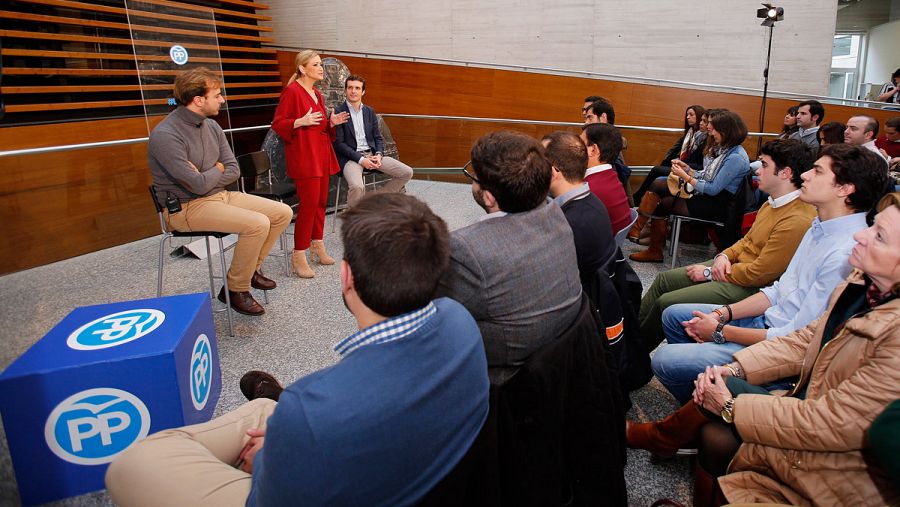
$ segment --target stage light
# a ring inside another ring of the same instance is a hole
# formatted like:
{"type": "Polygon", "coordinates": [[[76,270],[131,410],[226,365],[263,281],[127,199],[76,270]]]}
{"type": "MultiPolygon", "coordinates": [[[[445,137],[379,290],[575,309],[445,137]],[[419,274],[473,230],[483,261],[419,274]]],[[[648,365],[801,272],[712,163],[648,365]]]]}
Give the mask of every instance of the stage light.
{"type": "Polygon", "coordinates": [[[772,27],[776,21],[781,21],[783,18],[784,9],[780,7],[776,7],[764,2],[764,8],[757,10],[757,17],[764,19],[760,26],[772,27]]]}

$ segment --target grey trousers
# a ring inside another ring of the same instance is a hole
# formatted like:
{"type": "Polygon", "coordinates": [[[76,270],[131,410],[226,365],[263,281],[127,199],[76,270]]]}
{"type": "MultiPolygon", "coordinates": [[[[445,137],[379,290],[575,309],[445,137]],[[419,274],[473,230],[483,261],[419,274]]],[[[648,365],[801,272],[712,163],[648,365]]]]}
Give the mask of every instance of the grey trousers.
{"type": "MultiPolygon", "coordinates": [[[[412,177],[413,171],[411,167],[391,157],[383,156],[382,163],[378,171],[391,177],[392,178],[383,185],[382,191],[387,192],[397,192],[401,190],[412,177]]],[[[348,184],[349,189],[347,202],[350,207],[354,206],[363,196],[365,192],[363,180],[363,174],[364,168],[356,162],[352,161],[348,161],[343,168],[343,174],[348,184]]]]}

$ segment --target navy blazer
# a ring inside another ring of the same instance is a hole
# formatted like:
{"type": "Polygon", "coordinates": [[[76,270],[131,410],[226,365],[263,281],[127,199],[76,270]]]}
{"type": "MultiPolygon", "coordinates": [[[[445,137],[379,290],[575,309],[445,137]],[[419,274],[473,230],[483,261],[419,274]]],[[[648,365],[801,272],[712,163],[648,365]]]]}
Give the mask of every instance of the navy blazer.
{"type": "MultiPolygon", "coordinates": [[[[347,122],[336,127],[336,138],[332,145],[337,156],[339,165],[342,170],[348,160],[358,162],[361,156],[357,151],[356,135],[351,117],[347,122]]],[[[363,103],[362,112],[365,135],[368,144],[373,153],[384,153],[384,148],[383,138],[378,127],[378,121],[375,111],[363,103]]],[[[346,100],[341,105],[335,109],[333,113],[349,112],[349,106],[346,100]]]]}

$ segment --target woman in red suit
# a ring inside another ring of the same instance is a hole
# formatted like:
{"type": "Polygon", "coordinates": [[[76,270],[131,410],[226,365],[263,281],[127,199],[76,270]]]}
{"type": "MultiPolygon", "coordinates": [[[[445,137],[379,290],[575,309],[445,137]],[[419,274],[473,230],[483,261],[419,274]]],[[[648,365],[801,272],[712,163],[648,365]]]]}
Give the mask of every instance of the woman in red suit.
{"type": "Polygon", "coordinates": [[[301,278],[312,278],[314,274],[307,261],[306,250],[310,249],[321,265],[332,265],[336,261],[326,253],[323,241],[324,222],[330,175],[338,173],[339,167],[332,145],[335,138],[335,127],[347,121],[349,114],[345,113],[328,115],[322,94],[314,88],[315,82],[325,78],[320,56],[313,50],[304,50],[297,54],[295,61],[295,72],[282,93],[275,114],[272,127],[285,143],[287,175],[295,180],[298,197],[300,201],[294,236],[295,246],[292,258],[293,271],[301,278]]]}

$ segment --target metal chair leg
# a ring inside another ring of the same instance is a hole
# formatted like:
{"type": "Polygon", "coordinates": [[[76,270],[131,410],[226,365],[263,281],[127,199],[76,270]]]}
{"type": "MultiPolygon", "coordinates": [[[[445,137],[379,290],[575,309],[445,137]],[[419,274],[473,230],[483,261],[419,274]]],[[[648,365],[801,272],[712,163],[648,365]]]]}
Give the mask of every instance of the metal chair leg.
{"type": "MultiPolygon", "coordinates": [[[[227,317],[229,329],[229,334],[232,338],[235,336],[233,324],[232,312],[232,308],[230,304],[230,289],[227,278],[227,270],[225,258],[225,252],[223,239],[219,236],[218,241],[220,252],[220,264],[225,297],[226,301],[225,303],[226,307],[225,309],[227,317]]],[[[207,250],[209,254],[209,237],[207,237],[207,250]]],[[[212,271],[209,272],[212,276],[212,271]]],[[[210,269],[212,268],[210,263],[210,269]]]]}
{"type": "Polygon", "coordinates": [[[336,223],[338,211],[341,185],[341,177],[339,174],[337,177],[337,184],[336,189],[335,200],[334,204],[331,228],[331,233],[335,232],[336,223]]]}
{"type": "Polygon", "coordinates": [[[164,252],[166,239],[167,239],[171,236],[164,234],[160,241],[159,250],[158,268],[157,293],[157,298],[161,297],[162,289],[162,285],[164,265],[164,252]]]}
{"type": "Polygon", "coordinates": [[[676,217],[674,226],[672,246],[671,264],[671,268],[675,268],[677,261],[679,238],[680,240],[680,233],[682,222],[678,217],[676,217]]]}

